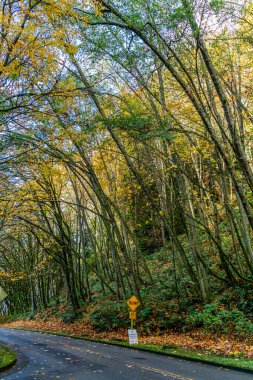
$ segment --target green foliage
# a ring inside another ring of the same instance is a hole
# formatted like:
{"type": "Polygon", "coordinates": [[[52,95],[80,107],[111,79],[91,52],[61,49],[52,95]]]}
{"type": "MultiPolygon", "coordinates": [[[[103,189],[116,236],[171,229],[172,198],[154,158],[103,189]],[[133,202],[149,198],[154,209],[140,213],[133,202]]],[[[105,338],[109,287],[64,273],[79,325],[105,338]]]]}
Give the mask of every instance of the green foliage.
{"type": "Polygon", "coordinates": [[[147,318],[151,315],[152,309],[150,306],[145,306],[147,307],[143,307],[139,315],[139,317],[143,320],[149,319],[147,318]]]}
{"type": "Polygon", "coordinates": [[[176,25],[176,24],[185,20],[186,18],[186,11],[184,7],[182,6],[177,6],[179,7],[175,7],[171,13],[170,17],[172,24],[172,25],[176,25]]]}
{"type": "Polygon", "coordinates": [[[120,114],[116,114],[107,119],[104,123],[107,127],[107,125],[111,127],[120,129],[125,131],[131,136],[137,139],[142,141],[146,141],[151,140],[155,138],[162,138],[169,141],[174,138],[172,134],[168,131],[165,121],[163,126],[161,126],[156,123],[154,119],[145,115],[145,116],[139,113],[133,113],[135,114],[124,115],[120,114]]]}
{"type": "Polygon", "coordinates": [[[239,287],[236,287],[235,290],[235,295],[237,299],[237,308],[245,313],[252,315],[253,315],[253,297],[252,284],[249,284],[249,286],[243,288],[239,287]]]}
{"type": "Polygon", "coordinates": [[[77,317],[73,310],[67,310],[60,314],[60,316],[62,319],[64,323],[73,323],[76,319],[77,317]]]}
{"type": "Polygon", "coordinates": [[[126,305],[125,305],[120,302],[107,299],[105,299],[100,301],[95,305],[90,314],[90,321],[92,325],[100,331],[103,331],[107,329],[112,329],[116,327],[126,327],[129,323],[129,317],[127,311],[126,305]]]}
{"type": "Polygon", "coordinates": [[[224,7],[224,1],[222,0],[211,0],[210,3],[210,8],[216,13],[220,12],[224,7]]]}
{"type": "Polygon", "coordinates": [[[235,333],[239,336],[251,335],[253,332],[253,323],[247,318],[243,312],[235,308],[231,310],[225,309],[223,304],[220,303],[220,299],[214,302],[215,303],[205,305],[202,310],[195,309],[191,310],[187,318],[189,325],[193,327],[203,327],[206,331],[216,333],[235,333]]]}
{"type": "Polygon", "coordinates": [[[252,114],[252,95],[250,90],[252,58],[249,49],[253,10],[242,5],[240,22],[224,0],[210,0],[197,5],[192,1],[151,1],[148,5],[142,0],[115,2],[116,12],[95,2],[95,14],[84,11],[83,29],[76,24],[76,7],[62,2],[57,10],[43,8],[27,10],[26,24],[19,24],[26,12],[22,7],[15,12],[3,8],[3,23],[10,25],[4,39],[1,67],[1,82],[3,86],[0,98],[1,127],[0,158],[3,179],[0,186],[1,210],[0,216],[1,230],[0,278],[8,288],[9,312],[19,312],[31,319],[35,316],[29,310],[39,311],[51,301],[56,302],[51,314],[60,315],[64,322],[71,323],[76,317],[76,313],[57,308],[62,296],[75,310],[86,309],[85,301],[91,302],[91,323],[101,330],[129,324],[125,301],[101,300],[101,293],[111,292],[124,299],[136,287],[145,305],[138,309],[138,322],[143,330],[186,329],[197,326],[213,332],[234,332],[239,336],[250,334],[253,326],[247,316],[253,313],[252,292],[245,287],[252,284],[252,266],[249,245],[251,236],[246,221],[251,209],[250,174],[247,162],[251,129],[248,115],[252,114]],[[226,7],[228,11],[226,17],[232,27],[226,28],[220,17],[215,18],[226,7]],[[235,99],[240,98],[240,93],[247,95],[248,101],[245,110],[235,99]],[[60,27],[50,21],[66,15],[63,22],[60,27]],[[152,253],[161,246],[165,248],[156,256],[152,253]],[[98,26],[100,17],[109,28],[98,26]],[[231,282],[231,294],[223,289],[231,282]],[[44,21],[49,32],[44,40],[44,21]],[[40,23],[27,26],[33,18],[40,23]],[[241,83],[239,91],[232,81],[241,83]],[[211,14],[212,22],[204,23],[211,14]],[[213,304],[216,295],[224,292],[213,304]],[[211,298],[210,303],[204,306],[205,300],[211,298]],[[241,138],[241,123],[245,130],[241,138]]]}

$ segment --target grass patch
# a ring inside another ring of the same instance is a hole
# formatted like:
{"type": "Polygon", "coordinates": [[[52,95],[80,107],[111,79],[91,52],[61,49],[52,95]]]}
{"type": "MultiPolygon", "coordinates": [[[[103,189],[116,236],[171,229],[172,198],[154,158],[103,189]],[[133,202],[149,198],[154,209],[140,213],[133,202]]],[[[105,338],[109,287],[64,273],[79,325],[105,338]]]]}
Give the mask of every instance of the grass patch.
{"type": "Polygon", "coordinates": [[[16,354],[9,349],[5,347],[1,346],[0,347],[0,370],[2,370],[10,366],[15,363],[16,359],[16,354]]]}

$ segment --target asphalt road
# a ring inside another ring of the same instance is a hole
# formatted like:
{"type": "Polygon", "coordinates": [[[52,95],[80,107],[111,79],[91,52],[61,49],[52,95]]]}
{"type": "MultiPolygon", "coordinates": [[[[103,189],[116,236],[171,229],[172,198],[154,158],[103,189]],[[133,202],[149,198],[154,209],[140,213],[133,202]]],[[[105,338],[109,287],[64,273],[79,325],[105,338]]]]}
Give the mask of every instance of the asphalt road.
{"type": "Polygon", "coordinates": [[[5,372],[0,374],[0,379],[12,380],[16,379],[29,380],[59,379],[78,380],[152,380],[165,379],[188,380],[253,380],[253,375],[237,371],[224,369],[204,364],[171,358],[164,356],[103,344],[90,342],[71,338],[18,330],[0,329],[0,342],[7,345],[16,351],[18,358],[16,365],[5,372]]]}

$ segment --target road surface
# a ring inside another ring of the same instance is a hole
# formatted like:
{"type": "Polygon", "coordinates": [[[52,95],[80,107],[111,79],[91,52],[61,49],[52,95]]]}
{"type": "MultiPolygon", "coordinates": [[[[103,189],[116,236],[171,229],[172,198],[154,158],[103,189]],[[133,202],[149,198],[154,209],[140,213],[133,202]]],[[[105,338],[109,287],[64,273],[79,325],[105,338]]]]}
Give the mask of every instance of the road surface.
{"type": "Polygon", "coordinates": [[[209,365],[172,358],[156,354],[143,352],[109,345],[70,338],[20,330],[0,329],[0,343],[5,344],[16,351],[18,359],[16,365],[12,368],[3,373],[0,373],[0,379],[9,380],[30,380],[57,379],[80,380],[156,380],[160,379],[193,380],[253,380],[253,375],[237,371],[224,369],[209,365]]]}

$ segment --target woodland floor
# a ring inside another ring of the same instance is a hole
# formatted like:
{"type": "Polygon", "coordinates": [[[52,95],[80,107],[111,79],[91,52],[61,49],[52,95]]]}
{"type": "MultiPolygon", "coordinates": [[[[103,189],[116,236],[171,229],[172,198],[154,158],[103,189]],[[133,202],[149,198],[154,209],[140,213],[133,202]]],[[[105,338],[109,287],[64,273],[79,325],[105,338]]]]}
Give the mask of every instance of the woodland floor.
{"type": "MultiPolygon", "coordinates": [[[[178,348],[208,351],[217,354],[229,357],[238,357],[253,358],[253,338],[239,339],[231,335],[215,335],[210,333],[206,333],[200,330],[195,329],[187,333],[166,331],[150,335],[146,335],[142,333],[139,334],[139,343],[144,344],[154,344],[166,346],[174,346],[178,348]]],[[[1,324],[2,327],[23,328],[34,330],[48,331],[60,333],[92,339],[114,341],[127,341],[127,328],[112,331],[98,332],[92,327],[87,319],[78,320],[72,323],[65,323],[59,318],[50,316],[49,320],[44,321],[38,318],[31,320],[18,320],[13,322],[1,324]]]]}

